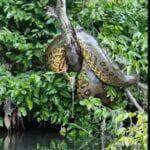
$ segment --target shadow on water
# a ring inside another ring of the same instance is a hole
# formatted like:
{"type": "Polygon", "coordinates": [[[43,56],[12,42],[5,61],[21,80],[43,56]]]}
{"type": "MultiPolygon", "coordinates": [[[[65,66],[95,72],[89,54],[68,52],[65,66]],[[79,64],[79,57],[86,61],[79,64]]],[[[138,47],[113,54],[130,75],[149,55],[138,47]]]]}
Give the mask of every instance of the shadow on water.
{"type": "Polygon", "coordinates": [[[47,130],[39,130],[35,129],[37,130],[26,131],[21,133],[8,134],[5,132],[1,132],[0,130],[0,150],[81,150],[97,150],[101,149],[100,143],[101,143],[99,139],[85,139],[74,140],[68,139],[63,137],[57,133],[53,133],[46,129],[47,130]]]}

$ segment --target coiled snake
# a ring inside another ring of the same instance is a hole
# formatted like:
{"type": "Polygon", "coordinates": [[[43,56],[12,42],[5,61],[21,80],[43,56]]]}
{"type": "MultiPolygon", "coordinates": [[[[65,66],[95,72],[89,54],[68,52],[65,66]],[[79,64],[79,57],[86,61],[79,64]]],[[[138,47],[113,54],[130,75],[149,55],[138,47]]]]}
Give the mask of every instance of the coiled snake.
{"type": "MultiPolygon", "coordinates": [[[[124,87],[132,85],[137,83],[137,81],[136,77],[132,76],[128,76],[123,73],[119,68],[119,67],[115,65],[107,55],[103,48],[101,48],[96,40],[92,36],[85,32],[80,30],[76,32],[78,40],[80,44],[83,57],[83,62],[81,71],[77,79],[77,93],[80,99],[81,98],[86,98],[90,96],[100,97],[101,98],[105,101],[107,99],[104,87],[105,86],[104,84],[121,87],[124,87]]],[[[66,72],[68,68],[63,37],[59,34],[48,47],[46,51],[46,56],[47,68],[52,71],[57,72],[66,72]]]]}

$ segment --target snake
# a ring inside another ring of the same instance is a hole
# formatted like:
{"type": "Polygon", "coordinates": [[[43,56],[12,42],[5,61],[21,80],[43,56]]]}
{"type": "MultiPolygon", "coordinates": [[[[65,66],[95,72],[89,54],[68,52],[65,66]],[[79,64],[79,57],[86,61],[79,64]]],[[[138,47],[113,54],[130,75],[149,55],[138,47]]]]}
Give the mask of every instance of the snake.
{"type": "MultiPolygon", "coordinates": [[[[90,97],[90,96],[102,98],[105,101],[107,101],[106,93],[105,89],[106,85],[108,85],[120,87],[127,87],[131,85],[133,85],[137,83],[137,79],[135,76],[131,75],[125,75],[125,74],[111,59],[107,54],[104,48],[101,47],[98,42],[93,36],[86,32],[82,30],[76,30],[77,39],[80,45],[82,54],[83,56],[83,61],[82,68],[77,78],[77,93],[79,98],[82,99],[90,97]]],[[[58,73],[65,72],[68,70],[68,65],[66,53],[66,50],[64,42],[63,35],[59,35],[54,38],[54,39],[48,46],[46,50],[46,62],[48,70],[50,70],[58,73]]]]}

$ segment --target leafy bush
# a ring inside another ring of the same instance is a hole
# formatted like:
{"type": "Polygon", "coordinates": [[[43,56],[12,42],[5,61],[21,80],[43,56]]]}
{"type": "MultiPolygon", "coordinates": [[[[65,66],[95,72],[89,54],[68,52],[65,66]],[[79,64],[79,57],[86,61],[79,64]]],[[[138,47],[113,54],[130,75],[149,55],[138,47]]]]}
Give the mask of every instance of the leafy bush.
{"type": "Polygon", "coordinates": [[[2,74],[0,71],[0,103],[4,102],[7,97],[11,99],[13,101],[18,105],[19,109],[23,116],[30,114],[40,122],[41,121],[50,121],[51,123],[62,124],[66,124],[71,114],[71,106],[72,104],[70,92],[70,88],[69,84],[64,76],[60,74],[55,74],[52,72],[28,72],[20,74],[16,76],[13,76],[2,67],[0,67],[0,70],[2,70],[2,74]]]}
{"type": "MultiPolygon", "coordinates": [[[[109,139],[111,141],[107,141],[105,147],[106,145],[106,149],[115,149],[118,147],[134,149],[134,148],[143,149],[147,149],[148,140],[147,137],[147,132],[148,128],[147,125],[148,121],[147,114],[144,112],[128,112],[123,109],[111,109],[107,107],[102,105],[100,99],[94,98],[90,97],[92,98],[86,99],[83,100],[85,101],[80,101],[80,105],[84,106],[86,107],[88,111],[87,112],[85,116],[84,114],[84,119],[78,119],[76,123],[78,124],[71,124],[70,128],[76,127],[80,130],[82,131],[82,132],[78,132],[82,135],[83,130],[86,134],[90,135],[94,135],[96,137],[100,136],[100,133],[108,134],[109,136],[113,136],[113,138],[109,139]],[[128,125],[126,125],[125,121],[128,121],[128,125]],[[137,121],[135,121],[135,118],[137,118],[137,121]]],[[[73,134],[74,136],[75,134],[75,130],[73,134]]]]}
{"type": "Polygon", "coordinates": [[[125,119],[122,116],[130,117],[131,123],[130,121],[130,126],[127,128],[122,127],[121,129],[120,127],[116,133],[117,137],[107,148],[108,149],[117,149],[115,148],[119,145],[123,147],[126,147],[130,149],[142,149],[147,150],[148,142],[147,132],[148,130],[147,125],[148,121],[147,114],[142,112],[137,114],[137,123],[135,125],[132,121],[132,117],[136,115],[135,113],[131,113],[121,114],[115,119],[118,120],[118,118],[121,120],[120,118],[125,119]]]}
{"type": "Polygon", "coordinates": [[[42,1],[42,0],[30,2],[26,0],[18,0],[20,1],[12,0],[2,0],[0,4],[0,18],[1,22],[0,31],[1,29],[0,36],[0,46],[1,44],[0,52],[3,52],[5,58],[11,62],[12,63],[18,63],[23,67],[18,69],[20,70],[18,71],[24,70],[31,69],[35,70],[36,68],[39,69],[43,69],[44,61],[43,57],[44,57],[45,48],[46,48],[48,43],[53,37],[58,32],[55,26],[55,20],[46,16],[45,13],[46,13],[44,9],[47,5],[49,5],[53,3],[53,1],[47,1],[49,0],[42,1]]]}

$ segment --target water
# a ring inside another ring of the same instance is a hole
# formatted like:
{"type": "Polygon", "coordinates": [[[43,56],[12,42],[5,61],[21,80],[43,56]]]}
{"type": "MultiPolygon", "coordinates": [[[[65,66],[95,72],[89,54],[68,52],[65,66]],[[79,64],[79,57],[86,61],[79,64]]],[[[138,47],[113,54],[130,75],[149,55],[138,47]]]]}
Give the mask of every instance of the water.
{"type": "MultiPolygon", "coordinates": [[[[79,138],[74,139],[62,137],[62,136],[55,132],[51,132],[51,131],[47,129],[45,130],[33,129],[35,130],[29,130],[21,133],[17,133],[10,135],[5,132],[5,133],[0,131],[0,150],[105,150],[109,143],[110,144],[111,144],[110,140],[110,136],[106,136],[103,131],[100,138],[96,137],[89,137],[79,138]]],[[[133,145],[133,147],[128,147],[128,148],[121,145],[119,145],[115,148],[121,150],[141,150],[141,146],[139,145],[133,145]]],[[[104,123],[102,126],[106,123],[104,121],[104,123]]]]}
{"type": "Polygon", "coordinates": [[[22,133],[17,133],[10,135],[9,135],[6,133],[4,133],[0,132],[0,150],[98,150],[102,149],[101,147],[101,143],[100,139],[93,137],[95,138],[84,138],[76,140],[71,139],[63,137],[57,133],[53,133],[48,130],[39,130],[35,129],[37,130],[26,131],[22,133]]]}

